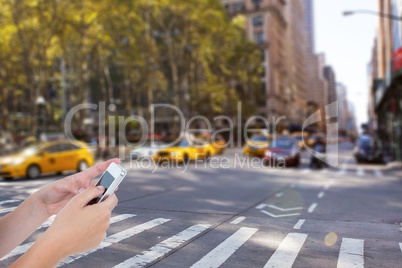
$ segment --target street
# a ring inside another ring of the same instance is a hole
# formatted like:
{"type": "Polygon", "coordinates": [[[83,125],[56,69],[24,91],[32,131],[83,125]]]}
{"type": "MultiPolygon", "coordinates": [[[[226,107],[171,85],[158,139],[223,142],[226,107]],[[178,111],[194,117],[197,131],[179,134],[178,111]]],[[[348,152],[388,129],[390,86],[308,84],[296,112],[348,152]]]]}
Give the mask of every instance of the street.
{"type": "MultiPolygon", "coordinates": [[[[228,159],[221,168],[214,166],[212,162],[206,165],[202,162],[174,168],[149,166],[140,168],[133,162],[122,163],[129,173],[117,191],[119,202],[113,213],[107,237],[98,249],[65,259],[60,265],[66,267],[151,267],[163,268],[194,267],[340,267],[402,267],[402,216],[401,212],[402,171],[382,165],[356,164],[352,156],[352,144],[344,143],[339,145],[339,167],[316,170],[309,169],[309,155],[304,151],[301,165],[297,168],[280,169],[258,166],[258,161],[240,162],[243,157],[240,149],[232,148],[217,158],[228,159]]],[[[9,182],[1,180],[0,212],[2,216],[10,211],[32,193],[47,183],[66,175],[41,177],[35,180],[20,179],[9,182]]],[[[2,259],[1,266],[7,267],[23,253],[51,223],[51,218],[20,246],[2,259]]]]}

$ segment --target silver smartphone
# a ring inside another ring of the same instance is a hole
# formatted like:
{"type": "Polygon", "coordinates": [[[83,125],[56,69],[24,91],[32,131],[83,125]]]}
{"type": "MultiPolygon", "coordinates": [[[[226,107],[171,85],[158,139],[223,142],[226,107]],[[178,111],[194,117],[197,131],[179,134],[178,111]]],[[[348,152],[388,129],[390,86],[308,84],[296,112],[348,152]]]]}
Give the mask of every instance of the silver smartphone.
{"type": "Polygon", "coordinates": [[[100,197],[95,198],[88,203],[88,205],[90,205],[102,202],[104,200],[113,193],[124,178],[127,174],[126,170],[119,165],[113,162],[112,162],[101,176],[96,185],[97,186],[103,186],[105,189],[104,193],[99,196],[100,197]]]}

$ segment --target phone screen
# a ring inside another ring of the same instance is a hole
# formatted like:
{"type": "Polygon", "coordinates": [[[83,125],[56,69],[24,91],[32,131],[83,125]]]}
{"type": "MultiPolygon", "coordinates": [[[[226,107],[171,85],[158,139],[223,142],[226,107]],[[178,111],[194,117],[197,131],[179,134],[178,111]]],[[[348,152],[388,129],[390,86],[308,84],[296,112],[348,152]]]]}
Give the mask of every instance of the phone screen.
{"type": "Polygon", "coordinates": [[[110,173],[106,171],[102,177],[101,177],[96,185],[97,186],[103,186],[105,189],[103,193],[97,198],[95,198],[89,202],[89,205],[93,204],[98,203],[101,197],[107,190],[111,185],[115,179],[110,173]]]}
{"type": "Polygon", "coordinates": [[[105,192],[108,189],[115,179],[110,173],[106,171],[102,177],[100,179],[97,184],[97,186],[103,186],[105,188],[105,192]]]}

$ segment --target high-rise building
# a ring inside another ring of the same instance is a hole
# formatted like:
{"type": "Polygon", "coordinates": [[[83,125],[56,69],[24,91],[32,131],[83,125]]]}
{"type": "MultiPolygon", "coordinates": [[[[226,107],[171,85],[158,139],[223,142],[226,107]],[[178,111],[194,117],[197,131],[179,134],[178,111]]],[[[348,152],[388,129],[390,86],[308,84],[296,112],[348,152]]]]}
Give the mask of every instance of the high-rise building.
{"type": "Polygon", "coordinates": [[[265,91],[265,101],[259,102],[258,114],[268,118],[283,116],[289,118],[289,93],[285,86],[286,76],[285,34],[286,34],[287,23],[284,14],[286,1],[282,0],[222,0],[222,3],[231,17],[242,12],[246,17],[246,26],[248,38],[258,44],[263,54],[263,60],[264,74],[262,78],[265,91]]]}
{"type": "Polygon", "coordinates": [[[302,0],[291,0],[293,1],[288,1],[285,10],[285,15],[288,24],[286,34],[286,42],[287,76],[286,88],[289,93],[289,100],[291,107],[289,116],[290,126],[293,126],[293,130],[300,128],[305,120],[307,112],[307,72],[306,68],[307,46],[308,41],[304,29],[304,9],[302,0]]]}
{"type": "Polygon", "coordinates": [[[323,72],[324,72],[324,76],[327,81],[328,89],[328,99],[327,101],[329,105],[337,100],[336,89],[336,78],[335,73],[332,67],[330,66],[325,66],[323,72]]]}
{"type": "Polygon", "coordinates": [[[336,88],[338,103],[338,125],[339,129],[342,134],[347,134],[348,126],[348,117],[349,113],[348,109],[347,90],[344,84],[340,83],[336,83],[336,88]]]}
{"type": "Polygon", "coordinates": [[[369,88],[368,86],[368,127],[367,131],[374,136],[377,129],[377,116],[375,110],[375,92],[377,88],[382,82],[379,78],[378,67],[378,39],[376,36],[373,43],[372,53],[370,61],[368,65],[368,71],[367,75],[369,88]]]}
{"type": "MultiPolygon", "coordinates": [[[[323,69],[325,65],[325,54],[315,54],[315,47],[314,6],[313,0],[303,0],[305,21],[304,26],[305,32],[307,36],[307,54],[306,58],[307,84],[308,88],[307,92],[308,112],[309,115],[319,110],[321,111],[321,118],[325,118],[324,108],[328,103],[328,83],[324,76],[323,69]]],[[[326,125],[323,119],[316,126],[312,127],[312,131],[326,131],[326,125]]]]}
{"type": "Polygon", "coordinates": [[[314,20],[314,11],[313,0],[303,0],[305,21],[304,26],[305,30],[307,34],[307,47],[309,52],[313,54],[314,52],[315,54],[315,41],[314,20]]]}

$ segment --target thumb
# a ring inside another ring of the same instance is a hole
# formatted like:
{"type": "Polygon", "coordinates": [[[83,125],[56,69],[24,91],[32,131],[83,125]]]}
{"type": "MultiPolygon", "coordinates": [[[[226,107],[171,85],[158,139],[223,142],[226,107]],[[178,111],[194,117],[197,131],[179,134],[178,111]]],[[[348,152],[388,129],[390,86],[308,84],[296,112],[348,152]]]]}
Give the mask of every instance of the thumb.
{"type": "Polygon", "coordinates": [[[78,204],[82,207],[86,206],[91,200],[98,197],[104,193],[105,189],[103,186],[99,186],[95,187],[94,186],[90,186],[82,192],[73,198],[77,199],[76,200],[77,204],[78,204]]]}

